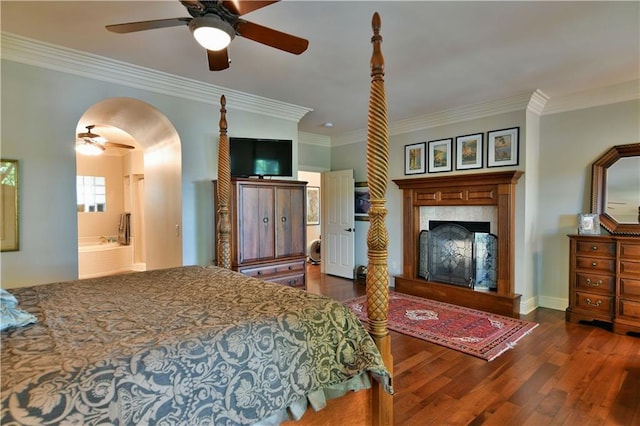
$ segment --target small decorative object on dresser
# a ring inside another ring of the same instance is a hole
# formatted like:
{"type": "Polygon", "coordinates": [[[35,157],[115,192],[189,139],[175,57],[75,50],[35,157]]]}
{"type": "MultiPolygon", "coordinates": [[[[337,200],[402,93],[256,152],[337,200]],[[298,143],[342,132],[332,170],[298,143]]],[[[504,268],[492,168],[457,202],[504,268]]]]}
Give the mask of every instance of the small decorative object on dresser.
{"type": "Polygon", "coordinates": [[[585,235],[598,235],[601,233],[600,230],[599,214],[578,214],[578,234],[585,235]]]}
{"type": "Polygon", "coordinates": [[[591,321],[600,321],[613,324],[613,332],[624,334],[631,332],[640,333],[640,238],[627,236],[591,235],[570,235],[570,266],[569,289],[569,306],[566,311],[566,318],[568,322],[591,321]]]}

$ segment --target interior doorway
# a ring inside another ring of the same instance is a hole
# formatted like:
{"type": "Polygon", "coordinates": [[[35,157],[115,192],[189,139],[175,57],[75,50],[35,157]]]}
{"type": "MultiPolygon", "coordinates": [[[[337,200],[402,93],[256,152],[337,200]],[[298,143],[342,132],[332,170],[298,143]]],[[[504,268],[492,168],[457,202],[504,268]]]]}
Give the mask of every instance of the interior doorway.
{"type": "MultiPolygon", "coordinates": [[[[141,169],[134,165],[135,161],[123,166],[123,187],[128,186],[122,205],[121,212],[136,212],[137,220],[131,222],[131,233],[137,240],[137,250],[132,255],[136,264],[146,270],[182,266],[182,247],[181,146],[179,137],[174,127],[162,113],[149,104],[130,98],[109,98],[94,104],[80,118],[75,133],[84,132],[87,126],[95,125],[94,132],[99,134],[99,129],[115,129],[129,136],[127,143],[134,144],[139,148],[142,161],[141,169]]],[[[98,233],[98,237],[107,236],[98,233]]]]}
{"type": "Polygon", "coordinates": [[[318,252],[319,247],[321,249],[322,234],[321,219],[322,179],[322,173],[311,171],[299,171],[296,179],[307,182],[307,206],[306,230],[307,256],[309,263],[316,264],[321,264],[321,250],[318,252]]]}

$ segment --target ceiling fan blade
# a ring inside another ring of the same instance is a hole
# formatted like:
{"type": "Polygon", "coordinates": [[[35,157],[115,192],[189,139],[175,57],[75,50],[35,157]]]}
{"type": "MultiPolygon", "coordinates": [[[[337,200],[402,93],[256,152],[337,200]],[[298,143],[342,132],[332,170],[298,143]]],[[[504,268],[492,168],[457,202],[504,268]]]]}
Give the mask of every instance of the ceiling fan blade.
{"type": "Polygon", "coordinates": [[[240,21],[236,28],[238,34],[244,37],[263,44],[291,53],[298,55],[304,52],[308,47],[308,40],[285,33],[247,21],[240,21]]]}
{"type": "Polygon", "coordinates": [[[209,65],[209,69],[212,71],[220,71],[229,68],[229,61],[227,49],[226,48],[219,51],[215,51],[207,50],[207,53],[209,65]]]}
{"type": "Polygon", "coordinates": [[[226,0],[221,3],[226,9],[235,14],[240,16],[259,9],[267,6],[274,3],[278,2],[279,0],[266,1],[240,0],[226,0]]]}
{"type": "Polygon", "coordinates": [[[121,148],[130,149],[134,149],[134,147],[129,145],[113,142],[105,142],[104,146],[109,147],[121,148]]]}
{"type": "Polygon", "coordinates": [[[106,29],[115,33],[127,33],[162,28],[184,25],[188,25],[192,18],[183,17],[181,18],[174,18],[155,20],[135,22],[111,25],[107,25],[106,29]]]}

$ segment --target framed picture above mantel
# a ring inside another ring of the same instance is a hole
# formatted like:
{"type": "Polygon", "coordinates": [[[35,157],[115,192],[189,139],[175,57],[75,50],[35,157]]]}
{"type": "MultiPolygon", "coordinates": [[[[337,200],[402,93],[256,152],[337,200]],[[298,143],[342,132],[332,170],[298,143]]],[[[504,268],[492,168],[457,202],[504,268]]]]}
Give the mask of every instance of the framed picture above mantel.
{"type": "Polygon", "coordinates": [[[450,171],[452,170],[452,138],[437,140],[428,142],[428,172],[432,173],[450,171]]]}
{"type": "Polygon", "coordinates": [[[519,161],[519,127],[505,129],[492,131],[488,132],[488,143],[487,163],[488,167],[497,167],[518,165],[519,161]]]}
{"type": "Polygon", "coordinates": [[[482,163],[483,153],[483,133],[478,133],[469,135],[459,136],[456,139],[456,170],[462,170],[482,168],[483,162],[482,163]]]}

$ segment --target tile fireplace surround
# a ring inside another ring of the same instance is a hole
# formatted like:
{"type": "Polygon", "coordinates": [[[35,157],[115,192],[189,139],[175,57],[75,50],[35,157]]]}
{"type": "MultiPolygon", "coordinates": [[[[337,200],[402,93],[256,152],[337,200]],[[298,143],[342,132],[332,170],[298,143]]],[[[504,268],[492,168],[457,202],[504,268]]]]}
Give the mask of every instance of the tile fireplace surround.
{"type": "Polygon", "coordinates": [[[393,180],[403,192],[403,274],[395,277],[395,291],[401,292],[504,315],[515,317],[519,315],[520,295],[514,293],[515,231],[515,201],[516,185],[523,172],[515,170],[495,172],[393,180]],[[427,220],[441,219],[443,215],[449,220],[462,220],[458,215],[467,216],[479,213],[489,217],[472,219],[491,221],[491,232],[498,236],[498,275],[496,291],[476,290],[428,281],[418,276],[418,261],[419,253],[418,240],[420,229],[426,229],[427,220]]]}

